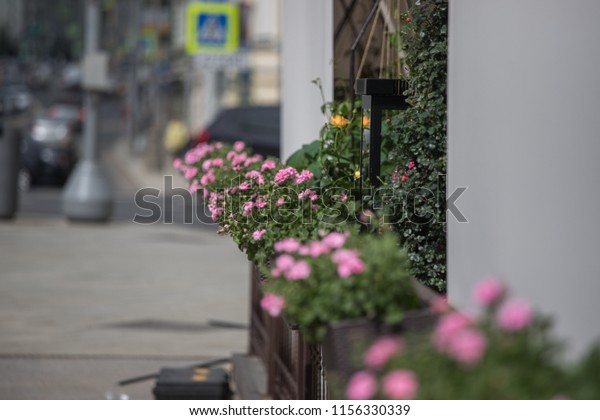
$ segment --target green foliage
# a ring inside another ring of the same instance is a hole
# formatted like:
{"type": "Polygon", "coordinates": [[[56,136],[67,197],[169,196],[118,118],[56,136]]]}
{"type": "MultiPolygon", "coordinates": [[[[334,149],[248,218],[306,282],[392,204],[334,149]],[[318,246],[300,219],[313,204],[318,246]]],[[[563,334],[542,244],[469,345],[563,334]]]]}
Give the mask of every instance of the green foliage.
{"type": "Polygon", "coordinates": [[[386,178],[386,184],[394,189],[387,204],[389,213],[395,214],[393,221],[410,258],[412,274],[420,281],[441,291],[446,290],[446,213],[445,200],[446,150],[447,146],[446,123],[447,9],[447,0],[422,0],[410,12],[410,19],[406,19],[399,33],[406,56],[406,63],[410,70],[408,79],[409,87],[405,94],[411,107],[389,118],[383,132],[384,137],[391,140],[396,146],[388,156],[396,170],[386,178]],[[412,162],[416,166],[409,171],[408,165],[412,162]]]}

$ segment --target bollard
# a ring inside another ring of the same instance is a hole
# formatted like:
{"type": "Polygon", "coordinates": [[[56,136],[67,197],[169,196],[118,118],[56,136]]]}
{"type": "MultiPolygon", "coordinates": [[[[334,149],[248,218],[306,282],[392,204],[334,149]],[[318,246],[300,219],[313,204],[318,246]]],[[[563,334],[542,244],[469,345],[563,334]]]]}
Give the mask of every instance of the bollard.
{"type": "Polygon", "coordinates": [[[20,139],[17,130],[7,128],[3,123],[0,127],[0,218],[8,219],[13,218],[17,210],[18,194],[18,178],[21,164],[20,139]]]}

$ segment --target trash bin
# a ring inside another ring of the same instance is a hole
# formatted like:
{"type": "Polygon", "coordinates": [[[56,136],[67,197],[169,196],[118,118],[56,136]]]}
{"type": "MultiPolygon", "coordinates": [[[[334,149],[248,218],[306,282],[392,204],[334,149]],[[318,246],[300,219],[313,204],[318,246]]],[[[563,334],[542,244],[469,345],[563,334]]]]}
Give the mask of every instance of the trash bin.
{"type": "Polygon", "coordinates": [[[10,128],[5,123],[0,123],[0,218],[8,219],[13,218],[17,210],[18,194],[18,179],[21,166],[20,137],[15,129],[10,128]]]}

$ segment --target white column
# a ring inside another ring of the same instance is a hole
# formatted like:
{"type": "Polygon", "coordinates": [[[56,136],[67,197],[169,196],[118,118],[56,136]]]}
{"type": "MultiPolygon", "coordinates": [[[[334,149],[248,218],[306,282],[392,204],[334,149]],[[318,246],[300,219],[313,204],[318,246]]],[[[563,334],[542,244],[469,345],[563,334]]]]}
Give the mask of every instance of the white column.
{"type": "Polygon", "coordinates": [[[460,307],[469,307],[471,286],[481,277],[489,274],[503,277],[515,293],[529,300],[540,310],[554,317],[559,335],[568,340],[570,356],[576,355],[600,335],[600,198],[597,188],[600,177],[600,26],[597,21],[600,14],[600,2],[593,0],[564,1],[560,0],[461,0],[450,2],[449,49],[448,193],[461,186],[469,187],[456,204],[469,222],[461,224],[449,213],[448,240],[448,273],[450,302],[460,307]]]}
{"type": "Polygon", "coordinates": [[[282,43],[281,49],[282,67],[281,83],[282,101],[282,125],[281,154],[284,159],[302,146],[318,138],[320,129],[326,120],[320,109],[323,103],[319,89],[311,82],[316,79],[321,79],[326,102],[332,100],[333,88],[333,0],[282,0],[282,16],[281,21],[282,43]]]}

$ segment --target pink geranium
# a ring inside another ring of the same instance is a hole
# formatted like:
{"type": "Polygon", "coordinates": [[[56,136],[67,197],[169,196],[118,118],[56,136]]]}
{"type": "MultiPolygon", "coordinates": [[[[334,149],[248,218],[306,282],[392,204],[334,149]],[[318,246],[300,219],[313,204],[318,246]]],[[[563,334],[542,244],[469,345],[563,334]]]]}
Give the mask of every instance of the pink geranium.
{"type": "Polygon", "coordinates": [[[256,199],[255,206],[257,208],[264,208],[268,203],[268,201],[263,197],[259,197],[256,199]]]}
{"type": "Polygon", "coordinates": [[[281,252],[291,253],[296,252],[299,248],[301,243],[297,240],[292,238],[286,238],[275,243],[274,245],[274,249],[276,252],[283,253],[281,252]]]}
{"type": "Polygon", "coordinates": [[[476,284],[473,290],[473,299],[479,304],[486,307],[498,302],[505,296],[506,289],[503,283],[497,279],[492,277],[488,277],[483,279],[476,284]]]}
{"type": "Polygon", "coordinates": [[[300,184],[309,180],[313,177],[313,173],[305,169],[303,169],[300,173],[296,175],[296,181],[295,179],[296,184],[300,184]]]}
{"type": "Polygon", "coordinates": [[[245,144],[241,141],[236,141],[233,145],[234,150],[239,153],[242,152],[245,146],[245,144]]]}
{"type": "Polygon", "coordinates": [[[287,167],[278,171],[275,176],[274,179],[275,184],[280,185],[284,183],[290,179],[295,179],[298,174],[297,170],[295,168],[291,167],[287,167]]]}
{"type": "Polygon", "coordinates": [[[275,261],[276,267],[280,272],[284,272],[291,268],[295,263],[296,262],[295,260],[292,256],[288,255],[279,255],[281,256],[277,257],[275,261]]]}
{"type": "Polygon", "coordinates": [[[189,167],[185,169],[184,173],[184,177],[188,180],[190,180],[196,176],[198,172],[198,168],[194,167],[189,167]]]}
{"type": "Polygon", "coordinates": [[[242,214],[246,217],[250,215],[254,207],[254,203],[251,201],[247,202],[243,205],[243,210],[242,214]]]}
{"type": "Polygon", "coordinates": [[[247,157],[247,155],[244,151],[244,153],[242,153],[233,157],[231,165],[234,167],[236,167],[242,164],[246,161],[247,157]]]}
{"type": "Polygon", "coordinates": [[[266,232],[266,229],[260,229],[253,232],[253,238],[255,241],[259,241],[266,232]]]}
{"type": "Polygon", "coordinates": [[[369,347],[364,356],[364,362],[366,366],[372,369],[379,369],[388,361],[390,357],[402,349],[403,345],[403,341],[399,338],[393,337],[384,337],[379,339],[369,347]]]}
{"type": "Polygon", "coordinates": [[[329,253],[330,251],[329,247],[328,247],[323,243],[319,241],[311,241],[308,246],[308,255],[309,255],[314,258],[317,258],[322,255],[329,253]]]}
{"type": "Polygon", "coordinates": [[[496,316],[496,321],[501,328],[508,331],[518,331],[530,326],[533,320],[533,313],[531,307],[526,302],[517,299],[513,299],[502,305],[496,316]]]}
{"type": "Polygon", "coordinates": [[[190,183],[188,190],[189,188],[190,193],[196,193],[199,188],[199,184],[197,180],[193,180],[191,184],[190,183]]]}
{"type": "Polygon", "coordinates": [[[356,249],[349,250],[345,249],[339,249],[332,254],[332,260],[338,267],[337,271],[339,276],[343,278],[347,278],[353,274],[359,274],[364,271],[365,265],[358,255],[358,250],[356,249]]]}
{"type": "Polygon", "coordinates": [[[460,312],[452,312],[443,316],[439,321],[435,328],[433,335],[433,344],[440,350],[445,351],[453,337],[465,328],[469,327],[473,324],[473,320],[465,314],[460,312]]]}
{"type": "Polygon", "coordinates": [[[330,248],[342,248],[345,243],[347,235],[347,233],[331,232],[322,239],[323,244],[324,244],[330,248]]]}
{"type": "Polygon", "coordinates": [[[478,362],[483,357],[486,347],[486,337],[480,332],[471,328],[466,328],[455,334],[450,340],[448,347],[448,353],[452,356],[459,362],[469,365],[472,365],[478,362]]]}
{"type": "Polygon", "coordinates": [[[310,275],[311,269],[310,265],[306,262],[301,260],[295,263],[288,269],[284,272],[284,276],[289,280],[293,281],[298,280],[304,280],[310,275]]]}
{"type": "Polygon", "coordinates": [[[359,400],[371,399],[377,390],[377,383],[373,375],[365,371],[359,371],[352,376],[349,381],[346,390],[346,395],[348,399],[359,400]]]}
{"type": "Polygon", "coordinates": [[[279,207],[285,204],[285,200],[284,197],[280,197],[276,202],[276,206],[279,207]]]}
{"type": "Polygon", "coordinates": [[[391,372],[384,377],[383,382],[383,391],[385,395],[391,399],[398,399],[402,400],[409,399],[413,399],[417,394],[419,386],[417,379],[413,372],[406,370],[398,369],[391,372]]]}
{"type": "Polygon", "coordinates": [[[312,201],[314,201],[318,199],[318,196],[316,192],[310,189],[307,189],[298,194],[298,198],[301,200],[308,198],[312,201]]]}
{"type": "Polygon", "coordinates": [[[271,316],[275,317],[279,316],[283,309],[285,305],[285,301],[284,297],[271,293],[267,293],[261,300],[260,304],[262,309],[268,312],[271,316]]]}
{"type": "Polygon", "coordinates": [[[202,169],[205,173],[206,172],[209,170],[212,163],[212,159],[206,159],[202,164],[202,169]]]}
{"type": "Polygon", "coordinates": [[[249,189],[250,188],[250,184],[247,182],[242,182],[239,186],[239,190],[244,191],[249,189]]]}
{"type": "Polygon", "coordinates": [[[270,160],[265,160],[261,167],[261,171],[263,172],[265,171],[274,169],[276,167],[276,163],[274,161],[270,160]]]}
{"type": "Polygon", "coordinates": [[[261,173],[255,170],[253,170],[246,173],[245,178],[248,178],[253,179],[260,185],[264,184],[265,183],[264,178],[261,173]]]}

